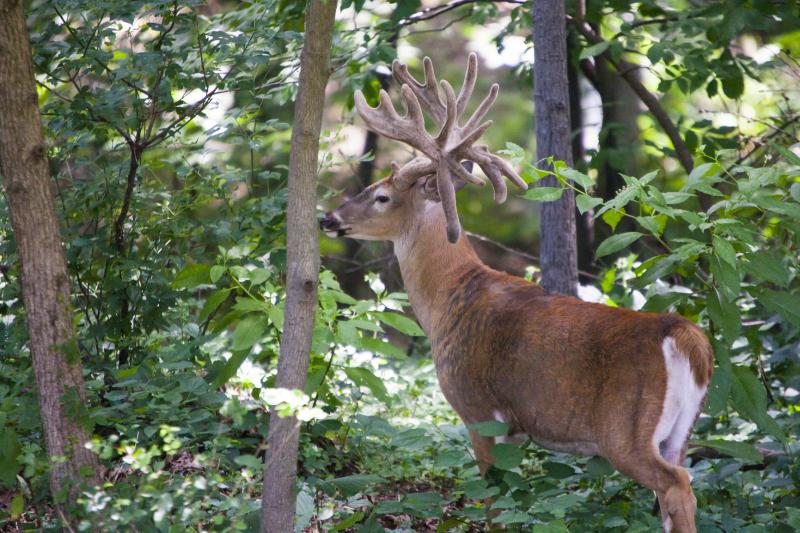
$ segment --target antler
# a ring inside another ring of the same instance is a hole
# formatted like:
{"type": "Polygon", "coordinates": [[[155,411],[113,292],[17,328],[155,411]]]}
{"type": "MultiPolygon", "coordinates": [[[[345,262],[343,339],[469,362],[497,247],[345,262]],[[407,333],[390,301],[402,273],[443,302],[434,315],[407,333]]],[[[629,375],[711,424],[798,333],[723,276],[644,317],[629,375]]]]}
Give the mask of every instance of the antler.
{"type": "Polygon", "coordinates": [[[456,242],[460,233],[460,225],[456,209],[455,190],[451,175],[475,184],[484,185],[484,181],[468,172],[461,164],[462,159],[472,161],[479,166],[492,184],[496,202],[501,203],[506,200],[507,192],[504,176],[524,190],[528,187],[507,161],[490,152],[485,145],[473,145],[491,125],[491,121],[480,123],[497,97],[500,86],[493,84],[488,94],[463,126],[459,126],[459,121],[473,92],[477,76],[477,55],[471,52],[468,59],[464,81],[457,99],[452,87],[447,81],[437,82],[432,63],[428,57],[424,58],[425,83],[419,83],[409,72],[407,66],[394,60],[392,70],[396,81],[401,84],[401,93],[406,109],[406,116],[399,116],[385,90],[380,91],[380,104],[374,108],[368,105],[361,91],[355,92],[355,105],[359,114],[370,129],[380,134],[407,144],[425,154],[401,166],[392,161],[393,181],[398,188],[406,189],[423,176],[435,174],[437,188],[446,217],[448,241],[456,242]],[[441,129],[435,137],[426,132],[422,110],[423,106],[441,129]],[[440,86],[444,96],[443,101],[439,91],[440,86]]]}

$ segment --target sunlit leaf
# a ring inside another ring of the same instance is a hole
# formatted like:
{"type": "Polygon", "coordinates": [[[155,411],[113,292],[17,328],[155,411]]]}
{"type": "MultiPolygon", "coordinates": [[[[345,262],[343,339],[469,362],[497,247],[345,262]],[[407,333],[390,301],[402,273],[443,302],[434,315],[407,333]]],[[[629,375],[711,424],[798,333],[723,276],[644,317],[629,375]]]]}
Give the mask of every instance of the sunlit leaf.
{"type": "Polygon", "coordinates": [[[598,258],[615,253],[627,247],[640,238],[643,234],[639,232],[623,232],[625,233],[615,234],[609,237],[599,245],[595,253],[595,257],[598,258]]]}

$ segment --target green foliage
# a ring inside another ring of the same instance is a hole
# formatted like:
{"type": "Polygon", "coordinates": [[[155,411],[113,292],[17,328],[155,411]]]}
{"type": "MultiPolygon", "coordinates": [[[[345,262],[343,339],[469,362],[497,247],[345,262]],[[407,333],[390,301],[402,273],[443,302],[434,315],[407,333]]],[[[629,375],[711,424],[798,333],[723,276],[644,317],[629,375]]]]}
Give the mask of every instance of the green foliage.
{"type": "MultiPolygon", "coordinates": [[[[627,186],[608,202],[596,202],[595,216],[601,216],[613,209],[635,222],[641,230],[613,234],[597,246],[597,258],[617,253],[643,238],[650,238],[662,252],[636,265],[629,283],[632,288],[642,290],[650,309],[673,310],[706,323],[710,332],[719,334],[717,357],[720,368],[715,383],[716,390],[728,391],[731,407],[779,441],[786,442],[787,436],[768,412],[769,375],[774,372],[774,379],[783,380],[784,366],[763,360],[769,345],[790,345],[798,341],[800,322],[800,298],[796,274],[800,269],[798,250],[800,243],[800,204],[787,192],[800,174],[800,167],[793,164],[791,158],[770,167],[752,167],[725,162],[722,155],[699,166],[689,175],[679,192],[663,192],[653,184],[654,172],[640,178],[624,176],[627,186]],[[693,210],[690,206],[699,204],[701,194],[715,198],[707,212],[693,210]],[[734,355],[737,363],[731,367],[730,360],[734,355]]],[[[557,162],[554,173],[564,187],[573,189],[577,197],[591,198],[591,179],[574,171],[567,172],[557,162]]],[[[724,399],[714,398],[717,409],[724,399]]]]}
{"type": "MultiPolygon", "coordinates": [[[[64,352],[83,363],[87,388],[86,406],[74,394],[64,400],[94,428],[91,446],[108,470],[101,486],[84,490],[69,517],[72,530],[257,531],[262,463],[270,409],[302,422],[297,504],[297,530],[352,531],[467,531],[504,524],[512,531],[652,531],[659,527],[650,492],[618,474],[605,460],[547,453],[531,443],[495,445],[495,466],[481,479],[466,435],[505,436],[509,427],[495,420],[464,427],[441,396],[422,330],[407,313],[408,300],[387,277],[367,276],[369,291],[356,298],[342,290],[343,269],[321,271],[308,380],[304,391],[276,387],[275,372],[284,319],[286,174],[290,121],[302,33],[303,3],[280,1],[222,3],[218,11],[203,2],[33,1],[29,19],[44,126],[74,294],[76,340],[64,352]]],[[[799,346],[800,159],[788,145],[793,102],[770,88],[784,81],[780,53],[761,63],[729,43],[747,44],[751,30],[792,51],[797,37],[778,36],[798,23],[795,7],[768,3],[714,2],[688,6],[593,1],[586,15],[604,41],[572,47],[573,59],[634,58],[658,78],[657,96],[665,102],[690,150],[704,158],[688,176],[669,166],[674,151],[654,127],[642,132],[650,174],[621,177],[625,187],[601,196],[599,178],[606,163],[619,170],[630,152],[601,145],[573,168],[549,160],[562,187],[531,187],[524,199],[553,202],[569,186],[581,214],[593,211],[596,226],[607,232],[594,251],[602,269],[596,284],[606,304],[680,313],[703,325],[712,336],[717,360],[705,415],[699,420],[692,446],[715,450],[722,458],[695,457],[692,467],[701,531],[797,531],[799,346]],[[749,133],[700,115],[701,106],[736,98],[782,134],[756,141],[768,158],[759,160],[717,150],[736,147],[749,133]]],[[[0,527],[67,528],[52,509],[13,240],[4,204],[0,202],[0,527]]],[[[358,23],[340,19],[333,55],[336,121],[347,123],[355,88],[376,104],[384,66],[397,56],[398,28],[417,24],[422,3],[414,0],[375,4],[352,0],[358,23]]],[[[529,5],[506,11],[489,2],[464,4],[450,14],[469,16],[467,33],[502,22],[494,41],[528,34],[529,5]]],[[[494,126],[498,139],[516,138],[528,148],[529,65],[520,65],[518,75],[504,84],[508,119],[494,126]]],[[[463,219],[513,242],[532,237],[536,228],[519,222],[521,200],[510,206],[512,224],[488,215],[488,202],[462,202],[463,219]]],[[[534,167],[526,150],[509,142],[504,152],[531,184],[549,173],[534,167]]],[[[323,135],[322,174],[331,167],[344,134],[339,127],[323,135]]],[[[402,34],[401,44],[435,49],[425,37],[402,34]]]]}

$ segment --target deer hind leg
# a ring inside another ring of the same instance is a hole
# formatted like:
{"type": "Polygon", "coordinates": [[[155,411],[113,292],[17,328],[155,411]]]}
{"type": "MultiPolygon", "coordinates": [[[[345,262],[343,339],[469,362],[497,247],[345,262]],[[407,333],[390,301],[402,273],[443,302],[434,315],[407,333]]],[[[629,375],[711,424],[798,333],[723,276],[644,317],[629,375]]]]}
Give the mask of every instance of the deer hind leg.
{"type": "Polygon", "coordinates": [[[652,490],[656,492],[661,510],[663,528],[666,533],[696,533],[695,519],[696,501],[691,489],[689,473],[683,468],[669,463],[662,458],[656,449],[652,448],[639,452],[628,452],[606,456],[609,460],[619,471],[652,490]]]}
{"type": "Polygon", "coordinates": [[[491,451],[495,443],[495,438],[480,435],[477,431],[470,429],[469,432],[475,456],[481,476],[485,476],[486,471],[490,468],[494,461],[491,451]]]}

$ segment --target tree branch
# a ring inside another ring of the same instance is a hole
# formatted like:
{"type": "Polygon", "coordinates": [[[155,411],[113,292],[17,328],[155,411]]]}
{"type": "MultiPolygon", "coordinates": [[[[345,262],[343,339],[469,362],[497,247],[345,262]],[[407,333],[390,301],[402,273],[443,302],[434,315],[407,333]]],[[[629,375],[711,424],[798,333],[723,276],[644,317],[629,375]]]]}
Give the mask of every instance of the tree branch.
{"type": "Polygon", "coordinates": [[[445,4],[426,8],[407,17],[399,21],[398,26],[405,26],[426,20],[432,19],[450,11],[454,10],[466,5],[477,4],[481,3],[502,4],[527,5],[529,0],[453,0],[445,4]]]}
{"type": "Polygon", "coordinates": [[[121,210],[114,223],[114,242],[118,252],[121,254],[124,252],[124,223],[127,217],[129,211],[139,165],[141,155],[143,150],[143,146],[135,142],[129,144],[131,155],[126,183],[126,188],[122,205],[121,210]]]}
{"type": "MultiPolygon", "coordinates": [[[[678,129],[658,100],[638,79],[634,74],[635,66],[623,60],[615,61],[607,50],[597,56],[611,65],[627,83],[645,105],[655,118],[666,135],[670,138],[679,161],[687,173],[691,172],[694,167],[694,160],[678,129]]],[[[569,21],[573,23],[580,33],[593,45],[604,41],[586,22],[568,17],[569,21]]]]}

